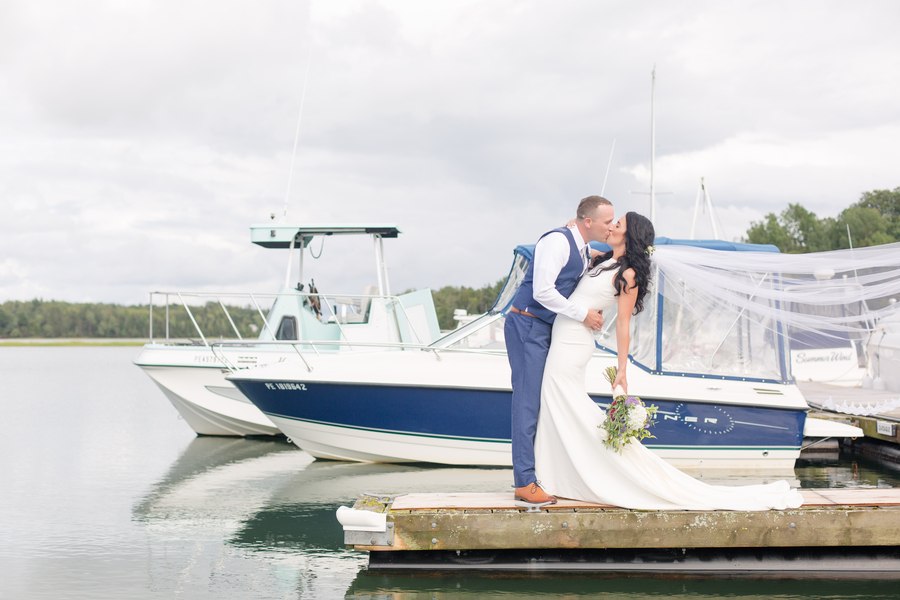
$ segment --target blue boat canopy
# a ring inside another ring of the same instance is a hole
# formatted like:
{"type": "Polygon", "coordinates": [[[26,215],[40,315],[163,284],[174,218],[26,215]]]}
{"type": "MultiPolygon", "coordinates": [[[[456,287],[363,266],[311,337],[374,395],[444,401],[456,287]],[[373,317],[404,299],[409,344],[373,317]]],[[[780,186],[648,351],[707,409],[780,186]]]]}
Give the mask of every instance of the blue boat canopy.
{"type": "MultiPolygon", "coordinates": [[[[674,239],[661,236],[655,238],[654,245],[661,246],[666,245],[695,247],[723,251],[748,252],[780,252],[776,246],[769,244],[756,244],[722,241],[724,240],[702,240],[674,239]]],[[[526,257],[529,261],[533,259],[535,244],[516,246],[515,253],[526,257]]],[[[591,247],[601,252],[606,252],[611,248],[606,244],[591,241],[591,247]]]]}

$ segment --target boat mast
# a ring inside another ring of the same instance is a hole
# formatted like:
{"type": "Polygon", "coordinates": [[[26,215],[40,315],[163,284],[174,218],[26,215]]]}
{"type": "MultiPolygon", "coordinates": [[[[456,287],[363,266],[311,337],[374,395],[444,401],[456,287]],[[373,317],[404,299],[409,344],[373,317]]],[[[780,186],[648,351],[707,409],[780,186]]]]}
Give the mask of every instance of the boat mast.
{"type": "Polygon", "coordinates": [[[655,84],[655,63],[651,75],[651,103],[650,108],[651,124],[651,146],[650,169],[650,186],[649,190],[650,200],[650,222],[655,225],[655,193],[654,174],[655,152],[655,125],[654,106],[655,84]]]}
{"type": "Polygon", "coordinates": [[[609,173],[614,152],[616,143],[616,139],[614,138],[611,148],[605,173],[602,186],[600,192],[600,196],[603,196],[608,178],[609,173]]]}
{"type": "Polygon", "coordinates": [[[695,239],[695,230],[698,214],[701,208],[701,203],[703,204],[704,210],[708,211],[709,219],[713,234],[713,239],[721,239],[713,210],[712,202],[705,184],[705,178],[701,177],[700,184],[695,201],[694,211],[689,239],[695,239]]]}
{"type": "MultiPolygon", "coordinates": [[[[649,216],[651,223],[655,224],[656,204],[655,171],[655,73],[655,63],[651,73],[651,94],[650,115],[651,121],[650,125],[651,135],[650,144],[651,148],[649,182],[649,192],[639,191],[633,191],[629,193],[645,195],[649,195],[650,199],[650,212],[649,216]]],[[[670,194],[673,192],[661,192],[664,194],[670,194]]]]}

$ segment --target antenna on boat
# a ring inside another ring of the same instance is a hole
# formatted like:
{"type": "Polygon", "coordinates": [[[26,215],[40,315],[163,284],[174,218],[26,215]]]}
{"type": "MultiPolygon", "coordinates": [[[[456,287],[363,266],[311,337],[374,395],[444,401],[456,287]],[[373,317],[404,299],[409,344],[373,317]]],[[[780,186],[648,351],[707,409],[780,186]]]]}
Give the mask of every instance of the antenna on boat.
{"type": "MultiPolygon", "coordinates": [[[[282,218],[286,221],[292,185],[295,162],[299,140],[304,106],[308,83],[308,79],[312,58],[312,42],[310,42],[310,47],[308,55],[301,94],[291,158],[285,195],[282,218]]],[[[296,238],[291,240],[288,255],[288,261],[285,273],[284,288],[286,290],[290,288],[291,273],[293,266],[293,260],[296,238]]],[[[298,281],[302,281],[303,273],[304,243],[301,238],[300,245],[299,266],[298,281]]],[[[274,212],[271,216],[274,221],[275,216],[274,212]]]]}
{"type": "Polygon", "coordinates": [[[720,235],[714,213],[712,202],[705,184],[705,179],[701,176],[700,183],[695,201],[694,212],[689,239],[695,239],[695,230],[698,213],[701,209],[701,202],[706,212],[708,210],[709,220],[713,233],[713,239],[720,239],[720,235]]]}
{"type": "Polygon", "coordinates": [[[615,148],[616,143],[616,139],[614,138],[610,152],[606,169],[600,193],[601,196],[603,196],[607,181],[615,148]]]}
{"type": "Polygon", "coordinates": [[[285,196],[283,211],[283,218],[286,219],[293,177],[295,161],[300,133],[301,129],[301,125],[310,68],[312,60],[312,44],[310,41],[310,48],[306,66],[298,114],[290,166],[289,170],[289,174],[285,196]]]}

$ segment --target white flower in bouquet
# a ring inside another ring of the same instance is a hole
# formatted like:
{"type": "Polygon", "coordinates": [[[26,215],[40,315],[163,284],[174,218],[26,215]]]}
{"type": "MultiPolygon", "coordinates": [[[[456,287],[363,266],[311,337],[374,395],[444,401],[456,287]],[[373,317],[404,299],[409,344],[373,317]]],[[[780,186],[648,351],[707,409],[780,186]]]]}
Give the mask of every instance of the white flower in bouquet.
{"type": "Polygon", "coordinates": [[[626,406],[628,406],[627,419],[627,426],[630,431],[636,431],[642,429],[646,424],[648,416],[647,410],[640,401],[635,398],[636,402],[633,404],[626,400],[626,406]]]}
{"type": "MultiPolygon", "coordinates": [[[[651,405],[647,408],[637,396],[626,396],[624,390],[618,386],[613,391],[613,398],[604,420],[599,426],[605,434],[604,445],[620,453],[622,448],[633,439],[640,440],[649,437],[654,437],[647,428],[653,424],[653,418],[659,407],[651,405]]],[[[617,369],[613,367],[608,367],[605,373],[606,378],[611,383],[615,380],[617,369]]]]}

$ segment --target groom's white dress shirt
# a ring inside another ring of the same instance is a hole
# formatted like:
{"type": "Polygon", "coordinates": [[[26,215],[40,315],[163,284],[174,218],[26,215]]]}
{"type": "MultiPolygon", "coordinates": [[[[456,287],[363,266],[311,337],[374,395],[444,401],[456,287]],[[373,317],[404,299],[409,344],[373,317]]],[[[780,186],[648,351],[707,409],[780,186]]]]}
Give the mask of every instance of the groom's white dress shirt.
{"type": "MultiPolygon", "coordinates": [[[[562,232],[551,232],[536,243],[534,254],[533,287],[533,298],[542,305],[555,313],[564,315],[580,322],[584,320],[587,315],[587,308],[577,305],[561,295],[555,286],[555,282],[561,271],[568,261],[570,253],[569,241],[562,232]]],[[[575,243],[584,263],[584,268],[587,268],[586,248],[587,244],[577,228],[571,228],[575,243]]]]}

